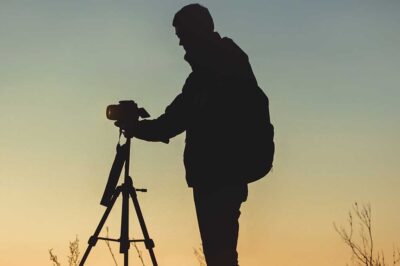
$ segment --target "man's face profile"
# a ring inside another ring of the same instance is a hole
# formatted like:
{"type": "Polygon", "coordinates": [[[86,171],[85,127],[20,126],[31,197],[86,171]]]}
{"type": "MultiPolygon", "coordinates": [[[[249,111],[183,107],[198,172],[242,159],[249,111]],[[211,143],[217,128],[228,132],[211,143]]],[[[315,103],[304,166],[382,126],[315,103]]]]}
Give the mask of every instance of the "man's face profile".
{"type": "Polygon", "coordinates": [[[183,47],[186,52],[192,52],[200,48],[200,45],[202,40],[201,35],[190,29],[179,26],[175,26],[175,33],[179,39],[179,45],[183,47]]]}

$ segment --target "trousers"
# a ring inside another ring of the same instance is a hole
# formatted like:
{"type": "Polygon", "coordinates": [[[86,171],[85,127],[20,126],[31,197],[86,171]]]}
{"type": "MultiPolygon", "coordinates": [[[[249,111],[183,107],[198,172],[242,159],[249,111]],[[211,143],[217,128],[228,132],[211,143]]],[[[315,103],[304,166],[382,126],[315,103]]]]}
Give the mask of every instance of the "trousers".
{"type": "Polygon", "coordinates": [[[247,185],[234,185],[215,188],[193,188],[194,199],[200,234],[202,240],[203,250],[207,266],[238,266],[238,254],[236,249],[238,240],[240,209],[242,203],[246,201],[248,194],[248,189],[247,185]]]}

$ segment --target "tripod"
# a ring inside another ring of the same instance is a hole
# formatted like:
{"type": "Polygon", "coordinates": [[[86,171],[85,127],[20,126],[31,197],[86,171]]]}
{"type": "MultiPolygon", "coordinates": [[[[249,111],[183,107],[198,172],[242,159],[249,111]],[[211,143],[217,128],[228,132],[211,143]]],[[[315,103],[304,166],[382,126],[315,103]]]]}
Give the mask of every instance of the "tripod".
{"type": "MultiPolygon", "coordinates": [[[[128,257],[130,245],[131,242],[144,242],[145,246],[149,253],[153,266],[158,266],[153,249],[155,245],[152,239],[150,239],[137,197],[137,191],[142,192],[147,192],[147,189],[136,189],[133,185],[132,179],[129,175],[129,168],[130,154],[131,138],[127,138],[126,143],[122,147],[123,152],[117,149],[117,154],[110,175],[109,183],[112,175],[116,185],[118,179],[115,179],[115,166],[118,157],[120,162],[118,168],[117,166],[118,178],[123,165],[125,165],[124,182],[110,193],[106,188],[105,196],[107,193],[111,196],[105,205],[104,197],[103,195],[102,204],[107,206],[107,207],[93,235],[89,239],[87,248],[80,262],[79,266],[83,266],[93,246],[95,246],[98,240],[113,241],[120,243],[120,253],[124,253],[124,266],[128,266],[128,257]],[[120,238],[116,239],[98,237],[103,227],[114,204],[121,193],[122,193],[122,212],[120,238]],[[129,240],[129,198],[132,198],[133,203],[137,216],[143,235],[144,239],[129,240]]],[[[118,145],[117,148],[121,148],[118,145]]]]}

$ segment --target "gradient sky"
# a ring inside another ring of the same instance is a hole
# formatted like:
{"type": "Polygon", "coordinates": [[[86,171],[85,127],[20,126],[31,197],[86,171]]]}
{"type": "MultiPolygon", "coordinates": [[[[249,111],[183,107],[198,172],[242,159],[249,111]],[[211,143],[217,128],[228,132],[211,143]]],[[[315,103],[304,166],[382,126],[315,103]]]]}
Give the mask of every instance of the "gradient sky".
{"type": "MultiPolygon", "coordinates": [[[[338,266],[350,262],[350,252],[333,229],[333,222],[345,225],[347,212],[355,201],[372,204],[376,245],[390,257],[393,244],[400,245],[399,179],[400,165],[400,2],[396,0],[381,1],[365,0],[285,0],[261,1],[201,1],[213,15],[217,32],[231,38],[247,52],[260,85],[270,98],[271,117],[276,130],[276,154],[273,172],[267,178],[250,185],[248,201],[242,207],[239,249],[240,265],[251,266],[269,265],[280,266],[338,266]]],[[[189,1],[81,0],[0,0],[0,7],[0,240],[0,265],[50,265],[48,249],[53,248],[65,266],[69,242],[78,235],[83,253],[88,238],[94,231],[104,210],[99,204],[115,152],[119,132],[105,116],[105,107],[122,99],[133,99],[146,108],[154,117],[158,116],[179,92],[190,69],[183,59],[184,52],[179,45],[171,25],[173,14],[189,1]]],[[[150,234],[156,244],[155,252],[160,265],[189,266],[198,265],[192,249],[201,246],[191,192],[186,186],[182,161],[184,134],[172,140],[169,145],[139,141],[133,142],[131,174],[137,187],[146,187],[150,192],[138,195],[150,234]]],[[[114,265],[104,243],[100,241],[90,255],[87,265],[114,265]]],[[[111,235],[118,237],[119,231],[120,207],[117,203],[108,221],[111,235]]],[[[132,236],[141,237],[134,215],[132,216],[132,236]]],[[[138,265],[135,252],[131,248],[131,259],[138,265]]]]}

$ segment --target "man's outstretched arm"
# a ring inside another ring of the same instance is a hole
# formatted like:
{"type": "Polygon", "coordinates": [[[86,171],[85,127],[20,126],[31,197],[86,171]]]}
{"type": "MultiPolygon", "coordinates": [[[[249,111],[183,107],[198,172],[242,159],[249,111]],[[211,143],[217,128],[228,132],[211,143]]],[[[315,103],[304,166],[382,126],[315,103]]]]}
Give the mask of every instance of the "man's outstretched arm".
{"type": "Polygon", "coordinates": [[[174,137],[179,134],[186,130],[185,108],[184,107],[183,95],[180,93],[166,109],[164,114],[155,119],[143,120],[127,125],[116,124],[125,130],[125,136],[132,136],[143,140],[150,141],[158,141],[168,143],[170,138],[174,137]]]}

